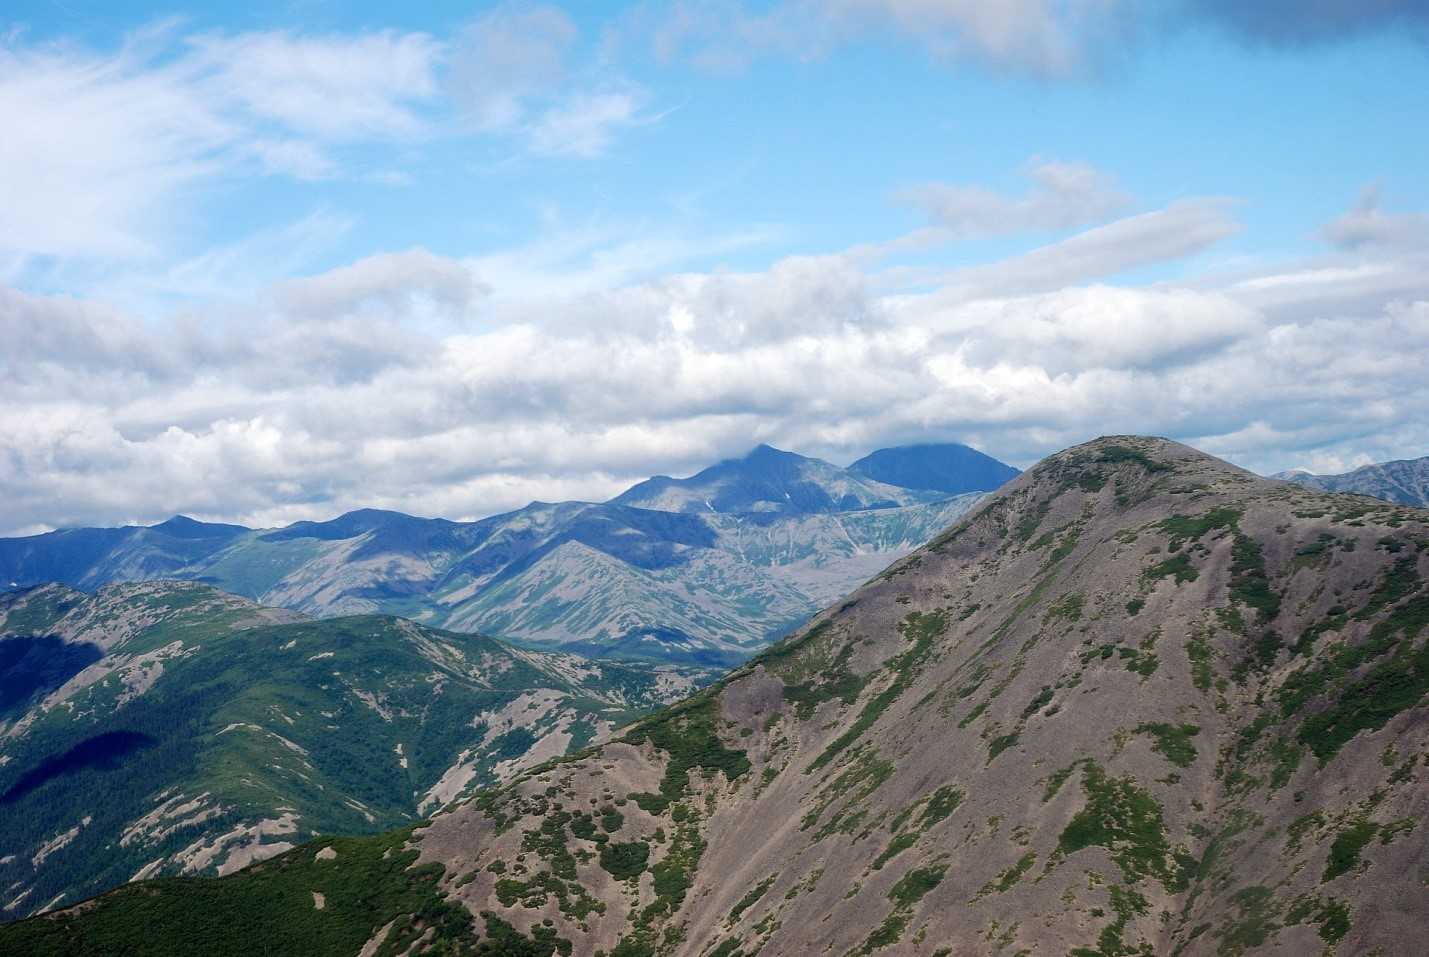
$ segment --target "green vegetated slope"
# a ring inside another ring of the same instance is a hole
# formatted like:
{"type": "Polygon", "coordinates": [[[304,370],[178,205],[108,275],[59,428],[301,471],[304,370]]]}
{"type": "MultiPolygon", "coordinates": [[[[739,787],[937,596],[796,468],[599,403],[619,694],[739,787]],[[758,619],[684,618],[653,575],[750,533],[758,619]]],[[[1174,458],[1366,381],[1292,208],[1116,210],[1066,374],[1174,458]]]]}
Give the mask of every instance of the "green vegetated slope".
{"type": "Polygon", "coordinates": [[[694,689],[691,679],[679,673],[520,650],[484,636],[441,632],[395,618],[372,616],[312,621],[189,582],[108,586],[92,597],[57,584],[3,597],[0,612],[0,667],[8,698],[0,717],[0,914],[10,919],[83,898],[138,877],[231,872],[322,833],[364,834],[399,826],[469,793],[609,734],[614,727],[694,689]]]}
{"type": "MultiPolygon", "coordinates": [[[[950,530],[713,687],[634,725],[615,740],[526,774],[390,841],[391,856],[351,854],[349,883],[368,873],[376,892],[324,936],[391,952],[735,956],[795,954],[1060,955],[1419,954],[1429,926],[1425,832],[1429,597],[1429,526],[1425,512],[1263,480],[1173,442],[1121,437],[1083,445],[1038,464],[950,530]],[[404,880],[424,883],[417,903],[387,863],[403,852],[415,855],[404,880]]],[[[253,953],[317,913],[314,893],[328,894],[314,844],[244,874],[208,884],[140,885],[88,905],[4,928],[0,953],[43,953],[146,918],[182,927],[195,918],[197,894],[246,914],[258,891],[283,898],[282,917],[243,943],[253,953]]],[[[231,940],[191,953],[224,953],[231,940]]]]}

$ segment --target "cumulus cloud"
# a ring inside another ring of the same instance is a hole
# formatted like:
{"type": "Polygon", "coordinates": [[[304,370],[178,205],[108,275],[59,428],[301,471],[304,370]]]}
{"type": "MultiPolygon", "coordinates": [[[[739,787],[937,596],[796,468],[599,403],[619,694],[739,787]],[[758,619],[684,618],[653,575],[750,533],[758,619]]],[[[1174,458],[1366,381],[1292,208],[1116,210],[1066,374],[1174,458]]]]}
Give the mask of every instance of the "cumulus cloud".
{"type": "Polygon", "coordinates": [[[417,249],[402,253],[375,255],[317,276],[283,281],[273,289],[273,298],[284,314],[309,320],[338,318],[359,313],[378,312],[391,319],[410,319],[426,311],[455,322],[470,314],[478,299],[490,290],[469,269],[458,262],[417,249]]]}
{"type": "Polygon", "coordinates": [[[971,239],[1027,231],[1057,230],[1107,218],[1123,210],[1131,200],[1118,186],[1114,178],[1082,162],[1065,163],[1053,161],[1034,166],[1027,173],[1034,184],[1023,199],[1004,197],[984,186],[955,186],[943,183],[928,183],[903,191],[898,198],[904,202],[924,209],[930,220],[949,239],[971,239]]]}
{"type": "Polygon", "coordinates": [[[169,352],[132,318],[103,303],[32,295],[0,286],[0,338],[5,344],[0,354],[5,361],[0,371],[7,385],[34,379],[48,366],[63,366],[70,370],[108,371],[125,368],[157,377],[173,366],[169,352]]]}
{"type": "MultiPolygon", "coordinates": [[[[1054,376],[1089,368],[1157,370],[1182,365],[1254,333],[1260,324],[1254,312],[1221,293],[1204,293],[1185,289],[1139,290],[1099,285],[1067,289],[1043,296],[980,301],[940,318],[968,332],[964,355],[985,364],[1013,354],[1054,376]]],[[[924,321],[938,322],[937,315],[924,321]]]]}

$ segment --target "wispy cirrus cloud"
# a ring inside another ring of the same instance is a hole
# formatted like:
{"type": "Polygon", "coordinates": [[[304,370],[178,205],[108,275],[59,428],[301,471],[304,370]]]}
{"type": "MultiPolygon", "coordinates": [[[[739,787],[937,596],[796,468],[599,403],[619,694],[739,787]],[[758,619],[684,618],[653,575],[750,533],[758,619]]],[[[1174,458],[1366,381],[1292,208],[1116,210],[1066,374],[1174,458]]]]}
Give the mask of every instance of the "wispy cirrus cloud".
{"type": "Polygon", "coordinates": [[[425,113],[438,89],[435,77],[443,47],[426,35],[385,32],[353,36],[302,37],[287,33],[213,34],[177,40],[169,29],[134,41],[110,53],[61,44],[21,47],[13,37],[0,51],[0,180],[12,186],[0,192],[0,250],[13,257],[144,257],[154,255],[175,218],[177,199],[212,177],[274,172],[302,177],[333,175],[340,167],[327,150],[332,144],[363,140],[410,141],[430,134],[431,122],[425,113]]]}
{"type": "Polygon", "coordinates": [[[319,142],[337,142],[374,139],[419,140],[431,133],[431,122],[419,112],[440,92],[436,72],[445,58],[445,46],[427,34],[386,31],[367,34],[313,37],[286,32],[249,33],[236,35],[205,34],[187,38],[188,53],[180,61],[205,100],[239,115],[274,124],[278,129],[319,142]]]}
{"type": "Polygon", "coordinates": [[[487,14],[451,44],[426,33],[389,30],[311,35],[289,30],[185,33],[173,22],[149,28],[109,51],[66,42],[27,43],[19,32],[0,41],[0,179],[11,187],[0,191],[0,276],[18,276],[31,261],[131,261],[162,258],[190,214],[188,200],[213,187],[272,175],[305,181],[353,177],[382,179],[383,156],[396,163],[401,152],[476,134],[514,141],[525,154],[586,159],[606,153],[621,131],[656,121],[643,88],[589,57],[572,67],[580,39],[571,19],[555,8],[506,6],[487,14]],[[352,159],[360,148],[386,150],[359,162],[352,159]]]}
{"type": "Polygon", "coordinates": [[[654,121],[659,116],[646,112],[648,95],[644,87],[624,76],[602,55],[583,49],[579,27],[567,13],[554,6],[507,2],[468,25],[457,40],[452,61],[452,91],[458,105],[481,131],[516,137],[532,155],[594,158],[606,152],[618,132],[654,121]]]}
{"type": "Polygon", "coordinates": [[[1230,213],[1234,203],[1225,199],[1203,198],[1179,201],[1159,210],[1128,216],[994,263],[963,268],[945,276],[946,289],[969,299],[1047,290],[1091,281],[1141,267],[1173,261],[1202,252],[1243,229],[1230,213]]]}
{"type": "Polygon", "coordinates": [[[0,140],[0,180],[10,185],[0,192],[0,249],[15,256],[141,256],[153,250],[154,221],[163,221],[163,204],[180,189],[234,160],[227,151],[241,138],[236,124],[188,95],[188,78],[180,67],[152,65],[142,53],[126,49],[107,56],[61,47],[21,49],[0,46],[0,124],[7,132],[0,140]]]}

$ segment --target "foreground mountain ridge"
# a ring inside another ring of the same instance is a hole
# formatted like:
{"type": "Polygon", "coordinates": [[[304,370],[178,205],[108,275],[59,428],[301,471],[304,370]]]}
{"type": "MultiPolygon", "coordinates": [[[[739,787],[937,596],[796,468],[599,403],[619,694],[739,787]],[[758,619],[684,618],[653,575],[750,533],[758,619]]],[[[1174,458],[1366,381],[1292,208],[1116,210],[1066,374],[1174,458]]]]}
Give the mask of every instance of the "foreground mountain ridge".
{"type": "Polygon", "coordinates": [[[1261,479],[1174,442],[1114,436],[1050,457],[1001,490],[954,527],[713,687],[636,725],[614,741],[536,771],[411,830],[361,842],[324,839],[213,885],[139,885],[81,908],[5,928],[0,952],[85,953],[83,941],[126,940],[126,928],[149,928],[147,953],[162,953],[158,926],[193,932],[204,909],[226,900],[232,930],[279,953],[423,953],[739,957],[794,954],[1185,954],[1417,954],[1429,926],[1421,888],[1429,876],[1424,827],[1429,677],[1429,526],[1425,512],[1261,479]]]}
{"type": "Polygon", "coordinates": [[[0,541],[0,585],[26,586],[55,581],[90,590],[114,582],[167,578],[201,581],[260,602],[320,617],[377,613],[398,615],[453,630],[478,631],[591,655],[731,666],[949,525],[1013,469],[962,445],[921,446],[910,452],[933,482],[959,481],[972,490],[959,494],[880,483],[820,460],[761,446],[743,458],[726,460],[686,480],[662,478],[642,483],[608,503],[539,503],[476,522],[454,522],[366,508],[326,522],[300,522],[281,529],[255,530],[177,518],[150,528],[78,529],[0,541]]]}
{"type": "Polygon", "coordinates": [[[0,919],[10,919],[94,894],[137,877],[228,872],[280,853],[319,833],[370,833],[401,825],[471,792],[606,736],[633,717],[689,693],[695,684],[669,666],[656,670],[515,648],[485,636],[452,634],[381,615],[314,621],[193,583],[149,582],[107,586],[91,596],[58,584],[0,596],[0,886],[0,919]]]}

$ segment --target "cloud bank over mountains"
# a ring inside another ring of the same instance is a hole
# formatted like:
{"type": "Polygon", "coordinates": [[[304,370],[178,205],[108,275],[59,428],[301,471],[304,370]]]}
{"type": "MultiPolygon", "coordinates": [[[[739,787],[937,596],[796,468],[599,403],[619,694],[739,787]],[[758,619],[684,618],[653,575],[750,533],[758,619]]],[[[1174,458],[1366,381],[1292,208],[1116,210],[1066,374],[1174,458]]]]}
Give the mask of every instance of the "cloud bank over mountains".
{"type": "Polygon", "coordinates": [[[1176,284],[1119,285],[1097,280],[1126,266],[1123,244],[1173,257],[1195,248],[1182,215],[1172,207],[1094,227],[1062,242],[1082,255],[1052,255],[1052,246],[948,276],[932,289],[888,289],[877,267],[840,255],[786,258],[762,273],[673,274],[612,289],[552,297],[509,297],[471,265],[418,250],[375,256],[317,277],[284,282],[238,314],[146,324],[99,303],[0,291],[0,331],[6,367],[0,383],[0,478],[9,493],[0,520],[13,533],[39,515],[54,525],[159,519],[174,511],[263,525],[369,505],[453,517],[478,516],[536,499],[605,498],[654,471],[693,469],[759,441],[838,459],[881,443],[954,435],[1019,464],[1097,432],[1172,433],[1269,471],[1293,450],[1332,445],[1341,437],[1373,435],[1386,455],[1414,452],[1425,398],[1421,358],[1429,348],[1429,258],[1423,249],[1394,255],[1328,252],[1318,260],[1176,284]],[[1076,265],[1076,275],[1047,275],[1041,259],[1076,265]],[[1385,295],[1397,286],[1417,301],[1385,295]]]}

